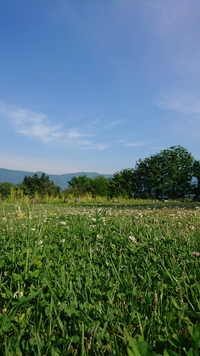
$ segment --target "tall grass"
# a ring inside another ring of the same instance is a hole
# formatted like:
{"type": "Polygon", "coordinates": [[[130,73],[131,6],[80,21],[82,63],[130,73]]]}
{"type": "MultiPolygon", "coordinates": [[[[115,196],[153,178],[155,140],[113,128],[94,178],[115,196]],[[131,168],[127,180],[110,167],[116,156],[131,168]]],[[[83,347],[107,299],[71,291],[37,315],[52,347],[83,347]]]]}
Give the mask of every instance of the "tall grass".
{"type": "Polygon", "coordinates": [[[72,206],[64,204],[31,204],[8,204],[0,205],[1,212],[0,219],[1,252],[0,267],[0,355],[7,355],[122,355],[165,355],[200,355],[200,274],[199,270],[200,252],[200,209],[170,208],[161,209],[112,206],[72,206]]]}

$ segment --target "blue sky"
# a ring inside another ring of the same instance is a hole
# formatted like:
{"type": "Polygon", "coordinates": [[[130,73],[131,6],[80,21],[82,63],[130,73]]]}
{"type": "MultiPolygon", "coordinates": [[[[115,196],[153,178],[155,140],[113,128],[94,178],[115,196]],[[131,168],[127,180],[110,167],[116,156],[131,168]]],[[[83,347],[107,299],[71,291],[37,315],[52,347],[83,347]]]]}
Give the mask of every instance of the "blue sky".
{"type": "Polygon", "coordinates": [[[190,151],[196,159],[200,158],[200,0],[33,0],[1,0],[0,9],[0,167],[4,168],[60,174],[84,171],[103,173],[113,173],[125,168],[133,168],[138,159],[147,157],[173,145],[181,145],[190,151]]]}

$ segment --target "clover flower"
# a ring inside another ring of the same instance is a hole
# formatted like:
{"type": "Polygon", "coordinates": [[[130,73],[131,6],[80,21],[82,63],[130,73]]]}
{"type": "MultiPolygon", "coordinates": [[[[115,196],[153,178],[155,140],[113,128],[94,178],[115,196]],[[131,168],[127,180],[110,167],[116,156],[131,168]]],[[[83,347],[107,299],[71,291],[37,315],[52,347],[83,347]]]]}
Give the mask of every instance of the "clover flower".
{"type": "Polygon", "coordinates": [[[199,257],[200,255],[200,253],[195,251],[194,250],[193,255],[199,257]]]}
{"type": "Polygon", "coordinates": [[[195,229],[194,225],[190,225],[189,227],[192,231],[193,230],[195,229]]]}
{"type": "Polygon", "coordinates": [[[21,298],[23,296],[23,292],[21,291],[22,292],[16,291],[13,296],[13,298],[21,298]]]}
{"type": "Polygon", "coordinates": [[[129,238],[129,240],[133,242],[133,243],[137,243],[137,242],[134,236],[130,235],[129,238]]]}

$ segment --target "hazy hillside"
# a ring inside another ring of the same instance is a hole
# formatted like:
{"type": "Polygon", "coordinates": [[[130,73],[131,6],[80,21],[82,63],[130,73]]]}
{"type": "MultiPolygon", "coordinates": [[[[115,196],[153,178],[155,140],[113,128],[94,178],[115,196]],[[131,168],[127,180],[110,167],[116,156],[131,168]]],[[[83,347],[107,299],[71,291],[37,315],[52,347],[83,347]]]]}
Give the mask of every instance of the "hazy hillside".
{"type": "MultiPolygon", "coordinates": [[[[0,169],[0,183],[7,182],[9,182],[15,184],[21,183],[23,180],[25,175],[29,176],[33,176],[34,174],[38,174],[39,178],[43,172],[32,172],[13,170],[1,168],[0,169]]],[[[77,177],[81,175],[86,175],[90,178],[94,178],[95,176],[102,175],[96,172],[79,172],[77,173],[71,173],[58,175],[54,174],[47,174],[52,181],[62,189],[64,189],[69,186],[68,185],[68,181],[69,181],[75,176],[77,177]]],[[[104,174],[103,176],[107,178],[113,176],[110,174],[104,174]]]]}

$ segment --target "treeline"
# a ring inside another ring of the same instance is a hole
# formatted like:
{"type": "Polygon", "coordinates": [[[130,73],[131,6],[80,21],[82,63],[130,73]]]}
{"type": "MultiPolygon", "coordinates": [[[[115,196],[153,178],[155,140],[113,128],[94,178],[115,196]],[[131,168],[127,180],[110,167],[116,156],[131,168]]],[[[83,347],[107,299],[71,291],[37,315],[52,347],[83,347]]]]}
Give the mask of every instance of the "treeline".
{"type": "Polygon", "coordinates": [[[48,176],[43,173],[39,178],[37,174],[31,177],[25,176],[22,183],[15,186],[10,183],[0,183],[0,192],[2,199],[6,199],[13,189],[20,191],[23,195],[31,197],[38,196],[42,198],[46,196],[55,197],[61,196],[67,199],[69,195],[78,198],[82,196],[89,195],[94,198],[98,196],[112,199],[121,197],[126,198],[149,199],[179,199],[188,197],[196,200],[200,200],[200,161],[195,160],[191,153],[181,146],[173,146],[168,149],[165,149],[147,158],[138,160],[134,168],[124,169],[114,174],[112,178],[106,178],[103,176],[98,176],[94,178],[90,178],[85,175],[77,177],[73,177],[68,183],[68,188],[63,191],[50,180],[48,176]]]}
{"type": "Polygon", "coordinates": [[[158,153],[147,158],[138,160],[136,163],[135,168],[125,169],[115,173],[112,178],[97,177],[94,179],[90,179],[85,176],[75,177],[69,182],[69,190],[76,195],[82,195],[89,193],[93,195],[106,196],[109,198],[121,197],[142,199],[170,199],[174,200],[188,197],[196,200],[200,200],[200,161],[196,161],[192,155],[183,146],[173,146],[168,149],[163,150],[158,153]]]}
{"type": "Polygon", "coordinates": [[[2,183],[0,183],[0,195],[2,199],[7,199],[10,195],[14,195],[19,197],[19,198],[23,196],[27,196],[31,198],[44,198],[45,196],[54,197],[58,196],[59,195],[61,191],[60,187],[55,185],[53,181],[50,180],[49,176],[44,173],[39,177],[36,173],[31,177],[25,175],[23,180],[22,183],[15,185],[11,183],[6,182],[2,183]]]}

